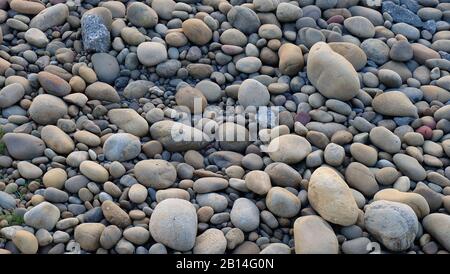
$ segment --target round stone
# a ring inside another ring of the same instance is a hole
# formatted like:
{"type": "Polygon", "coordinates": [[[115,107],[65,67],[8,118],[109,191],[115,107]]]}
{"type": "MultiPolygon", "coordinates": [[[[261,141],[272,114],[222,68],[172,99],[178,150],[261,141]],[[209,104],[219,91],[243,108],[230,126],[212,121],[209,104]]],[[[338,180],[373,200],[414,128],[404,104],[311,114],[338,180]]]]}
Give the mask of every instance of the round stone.
{"type": "Polygon", "coordinates": [[[150,218],[149,228],[153,239],[158,242],[163,244],[166,246],[179,251],[187,251],[192,249],[195,244],[197,232],[197,216],[195,208],[190,202],[180,199],[169,198],[171,199],[166,199],[157,204],[150,218]]]}
{"type": "Polygon", "coordinates": [[[60,217],[60,212],[58,208],[54,205],[50,203],[46,202],[42,202],[37,205],[25,213],[24,217],[24,221],[27,225],[37,229],[41,229],[42,228],[51,231],[55,226],[60,217]]]}
{"type": "Polygon", "coordinates": [[[339,245],[338,240],[331,226],[324,220],[318,216],[313,215],[309,216],[304,216],[296,219],[293,230],[295,243],[295,254],[338,254],[339,250],[339,245]]]}
{"type": "Polygon", "coordinates": [[[66,155],[70,153],[75,149],[75,145],[72,139],[66,133],[56,126],[52,125],[48,125],[43,127],[41,131],[41,138],[49,148],[50,148],[55,152],[61,154],[66,155]]]}
{"type": "Polygon", "coordinates": [[[385,92],[375,97],[372,101],[372,106],[376,112],[384,115],[393,116],[410,116],[414,117],[417,116],[417,109],[412,103],[409,99],[404,93],[397,91],[392,91],[388,92],[385,92]]]}
{"type": "Polygon", "coordinates": [[[193,254],[224,254],[227,246],[227,241],[222,231],[214,228],[210,228],[198,236],[196,239],[195,245],[193,249],[193,254]]]}
{"type": "Polygon", "coordinates": [[[14,235],[12,239],[12,241],[17,248],[19,249],[22,254],[36,254],[38,250],[38,241],[36,237],[31,233],[25,230],[18,230],[14,235]]]}
{"type": "Polygon", "coordinates": [[[137,180],[142,184],[147,187],[151,187],[157,189],[164,189],[170,187],[175,181],[177,177],[177,173],[175,167],[168,162],[164,160],[153,159],[155,160],[144,160],[137,163],[134,168],[134,172],[137,180]]]}
{"type": "Polygon", "coordinates": [[[388,129],[384,127],[380,126],[378,126],[370,130],[369,137],[371,142],[377,147],[389,153],[396,153],[400,151],[401,146],[401,142],[400,138],[393,133],[388,129]]]}
{"type": "Polygon", "coordinates": [[[80,246],[83,250],[90,251],[95,251],[99,248],[100,244],[100,238],[105,228],[104,224],[98,223],[84,223],[76,226],[74,233],[74,240],[81,245],[80,246]]]}
{"type": "Polygon", "coordinates": [[[375,33],[375,28],[371,22],[371,21],[364,17],[360,16],[353,16],[344,20],[344,25],[347,30],[352,34],[360,38],[370,38],[374,37],[375,33]]]}
{"type": "Polygon", "coordinates": [[[56,124],[57,120],[68,114],[68,109],[66,103],[58,97],[48,94],[42,94],[37,96],[36,96],[30,106],[29,111],[30,116],[36,123],[44,125],[51,124],[56,124]]]}
{"type": "Polygon", "coordinates": [[[108,171],[102,166],[96,162],[92,161],[84,161],[80,164],[79,168],[81,173],[85,176],[91,180],[99,183],[103,183],[107,181],[108,181],[109,175],[108,171]]]}
{"type": "Polygon", "coordinates": [[[135,227],[131,227],[124,230],[123,234],[124,238],[134,244],[138,245],[142,245],[146,243],[149,240],[150,236],[150,232],[146,229],[142,227],[137,226],[135,227]]]}
{"type": "Polygon", "coordinates": [[[128,194],[128,196],[131,202],[138,204],[143,203],[146,199],[148,194],[147,189],[147,188],[140,184],[133,184],[130,188],[128,194]]]}
{"type": "Polygon", "coordinates": [[[154,66],[167,60],[167,52],[166,48],[163,44],[156,42],[146,42],[139,44],[139,45],[137,49],[137,55],[140,63],[141,63],[146,66],[154,66]]]}
{"type": "Polygon", "coordinates": [[[118,133],[112,135],[104,142],[103,149],[106,158],[111,161],[117,161],[121,162],[131,160],[135,158],[140,154],[141,150],[141,144],[139,138],[131,134],[127,133],[118,133]]]}
{"type": "Polygon", "coordinates": [[[182,24],[182,28],[183,32],[189,40],[195,44],[200,45],[204,45],[209,42],[212,38],[212,32],[210,28],[201,20],[196,18],[190,18],[192,19],[185,20],[182,24]]]}
{"type": "Polygon", "coordinates": [[[258,107],[261,106],[265,106],[269,103],[270,99],[270,95],[268,91],[266,86],[255,80],[251,79],[247,79],[239,85],[238,97],[239,103],[246,108],[250,106],[258,107]]]}
{"type": "Polygon", "coordinates": [[[6,133],[2,139],[10,156],[15,159],[22,160],[30,160],[37,157],[42,156],[45,149],[45,143],[40,139],[32,135],[27,134],[23,133],[6,133]]]}
{"type": "Polygon", "coordinates": [[[22,85],[18,83],[14,83],[7,86],[0,90],[0,108],[6,108],[11,106],[15,104],[21,100],[25,93],[25,91],[22,85]]]}
{"type": "Polygon", "coordinates": [[[304,66],[304,61],[303,54],[301,48],[294,44],[289,43],[285,43],[280,47],[278,51],[279,61],[279,68],[281,73],[291,76],[295,76],[298,72],[302,70],[304,66]]]}
{"type": "Polygon", "coordinates": [[[108,222],[121,228],[125,228],[131,224],[131,220],[128,214],[121,208],[112,201],[110,200],[105,200],[101,206],[101,208],[103,215],[108,222]]]}
{"type": "Polygon", "coordinates": [[[108,112],[108,116],[110,120],[110,122],[116,125],[122,129],[126,132],[136,136],[140,137],[144,136],[148,134],[148,128],[149,130],[148,122],[133,109],[113,109],[108,112]]]}
{"type": "Polygon", "coordinates": [[[250,171],[245,177],[245,184],[248,189],[253,192],[259,195],[264,195],[268,193],[271,188],[271,183],[269,175],[263,171],[257,170],[253,170],[255,171],[250,171]]]}
{"type": "Polygon", "coordinates": [[[46,71],[42,71],[38,73],[38,79],[40,84],[44,90],[48,93],[56,96],[61,97],[68,95],[71,91],[71,87],[67,81],[60,77],[51,73],[45,72],[46,71]]]}
{"type": "Polygon", "coordinates": [[[431,234],[447,251],[450,250],[450,238],[448,232],[449,227],[450,229],[450,216],[442,213],[434,213],[425,217],[422,222],[425,230],[431,234]]]}
{"type": "Polygon", "coordinates": [[[153,28],[158,22],[158,14],[150,7],[144,3],[138,2],[133,2],[128,6],[126,14],[128,20],[134,25],[138,27],[151,28],[153,28]]]}
{"type": "Polygon", "coordinates": [[[246,57],[239,59],[236,63],[236,69],[244,73],[250,74],[253,73],[257,72],[261,68],[262,64],[261,60],[259,58],[250,56],[251,57],[246,57]]]}
{"type": "Polygon", "coordinates": [[[179,88],[175,96],[175,100],[179,106],[185,107],[191,113],[197,114],[203,112],[203,111],[207,105],[207,99],[199,89],[187,85],[179,88]]]}
{"type": "Polygon", "coordinates": [[[279,187],[274,187],[267,193],[266,200],[266,205],[269,210],[275,215],[280,217],[289,218],[295,216],[300,210],[301,206],[300,199],[295,195],[289,191],[283,188],[279,187]]]}
{"type": "Polygon", "coordinates": [[[238,228],[245,232],[249,232],[254,230],[258,228],[260,221],[259,214],[259,210],[254,203],[250,200],[246,198],[238,198],[234,203],[230,213],[230,218],[233,225],[238,228]]]}
{"type": "Polygon", "coordinates": [[[43,172],[41,169],[33,164],[26,161],[21,161],[17,164],[17,168],[19,172],[19,173],[23,178],[33,180],[31,179],[36,179],[42,176],[43,172]]]}
{"type": "Polygon", "coordinates": [[[307,155],[311,153],[312,149],[310,143],[304,138],[300,136],[292,134],[286,134],[273,139],[270,143],[268,147],[268,152],[271,159],[276,162],[281,162],[287,164],[293,164],[298,163],[305,159],[307,155]]]}

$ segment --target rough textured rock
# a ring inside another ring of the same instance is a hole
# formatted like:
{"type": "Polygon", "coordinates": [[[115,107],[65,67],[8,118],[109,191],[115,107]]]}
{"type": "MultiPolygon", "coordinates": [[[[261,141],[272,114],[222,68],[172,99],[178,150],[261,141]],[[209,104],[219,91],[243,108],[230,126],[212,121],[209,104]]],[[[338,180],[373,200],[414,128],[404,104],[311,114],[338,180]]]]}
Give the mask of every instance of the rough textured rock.
{"type": "Polygon", "coordinates": [[[111,41],[110,40],[110,33],[107,27],[100,16],[93,14],[89,14],[82,17],[81,22],[81,32],[83,43],[84,50],[92,52],[107,52],[110,48],[111,41]]]}

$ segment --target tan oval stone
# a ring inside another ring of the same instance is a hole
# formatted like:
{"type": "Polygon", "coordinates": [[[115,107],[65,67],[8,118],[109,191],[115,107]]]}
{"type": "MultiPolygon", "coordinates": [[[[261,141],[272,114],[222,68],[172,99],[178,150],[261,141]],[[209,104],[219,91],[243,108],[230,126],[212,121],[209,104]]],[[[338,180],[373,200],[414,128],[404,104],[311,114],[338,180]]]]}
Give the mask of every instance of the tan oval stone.
{"type": "Polygon", "coordinates": [[[320,167],[314,171],[309,181],[308,190],[308,199],[312,207],[326,220],[330,222],[344,226],[347,226],[355,224],[357,220],[359,211],[357,205],[350,189],[346,183],[336,171],[328,167],[320,167]]]}
{"type": "Polygon", "coordinates": [[[129,133],[141,137],[147,135],[149,129],[148,122],[133,109],[113,109],[108,112],[108,116],[111,122],[116,125],[120,128],[129,133]]]}
{"type": "Polygon", "coordinates": [[[65,170],[61,168],[52,168],[45,173],[42,179],[45,187],[53,187],[58,189],[62,189],[66,180],[67,180],[67,174],[65,170]]]}
{"type": "Polygon", "coordinates": [[[42,3],[35,1],[18,0],[14,0],[10,2],[10,7],[15,11],[22,14],[33,15],[35,15],[45,9],[45,7],[42,3]]]}
{"type": "Polygon", "coordinates": [[[130,225],[131,224],[131,220],[129,216],[126,212],[113,202],[109,200],[105,201],[104,201],[101,207],[106,220],[110,223],[119,227],[124,228],[130,225]]]}
{"type": "Polygon", "coordinates": [[[108,181],[109,175],[108,171],[102,166],[99,164],[93,161],[83,161],[80,165],[79,169],[81,173],[93,181],[100,183],[104,183],[104,182],[108,181]]]}
{"type": "Polygon", "coordinates": [[[73,140],[63,131],[59,128],[53,125],[48,125],[41,129],[41,138],[46,144],[46,145],[57,153],[66,155],[72,152],[75,148],[73,140]]]}
{"type": "Polygon", "coordinates": [[[307,72],[308,78],[311,82],[319,91],[323,95],[328,98],[337,99],[344,101],[352,99],[359,92],[360,85],[358,76],[352,64],[341,55],[333,51],[330,46],[323,42],[317,42],[311,49],[308,55],[307,66],[307,72]]]}
{"type": "Polygon", "coordinates": [[[212,38],[212,32],[210,28],[201,20],[196,18],[190,18],[192,19],[185,20],[182,24],[182,26],[183,32],[190,41],[198,45],[203,45],[209,42],[212,38]]]}
{"type": "Polygon", "coordinates": [[[81,245],[80,246],[83,250],[90,251],[94,251],[98,249],[100,245],[100,238],[102,233],[105,228],[104,224],[98,223],[83,223],[76,226],[74,233],[74,240],[81,245]]]}
{"type": "Polygon", "coordinates": [[[389,92],[385,92],[375,97],[372,101],[372,106],[376,112],[384,115],[393,116],[408,116],[417,117],[417,109],[405,94],[399,91],[391,91],[389,92]]]}
{"type": "Polygon", "coordinates": [[[36,254],[38,250],[38,241],[36,237],[31,233],[25,230],[18,230],[14,235],[12,239],[13,242],[16,247],[24,254],[36,254]]]}
{"type": "Polygon", "coordinates": [[[293,44],[289,43],[285,43],[280,47],[278,52],[279,58],[279,68],[281,73],[288,75],[293,76],[303,69],[304,65],[304,60],[301,48],[293,44]]]}
{"type": "Polygon", "coordinates": [[[271,159],[276,162],[282,162],[288,164],[294,164],[299,162],[303,160],[312,150],[310,143],[304,138],[300,136],[293,134],[286,134],[273,139],[270,143],[268,147],[268,152],[271,159]]]}
{"type": "Polygon", "coordinates": [[[339,254],[339,244],[336,236],[333,230],[327,222],[318,216],[312,215],[308,216],[303,216],[295,220],[294,226],[295,254],[339,254]]]}

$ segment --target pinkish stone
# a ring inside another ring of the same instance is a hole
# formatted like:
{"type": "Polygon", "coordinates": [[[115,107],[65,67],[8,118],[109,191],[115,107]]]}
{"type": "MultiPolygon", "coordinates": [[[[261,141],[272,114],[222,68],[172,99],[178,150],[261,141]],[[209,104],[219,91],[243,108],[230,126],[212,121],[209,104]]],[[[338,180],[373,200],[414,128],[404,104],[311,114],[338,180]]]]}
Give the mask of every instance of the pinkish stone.
{"type": "Polygon", "coordinates": [[[329,24],[334,23],[342,24],[345,19],[342,15],[335,15],[331,17],[327,20],[328,25],[329,24]]]}
{"type": "Polygon", "coordinates": [[[415,131],[423,135],[424,139],[431,139],[432,135],[433,132],[431,128],[427,126],[422,126],[415,130],[415,131]]]}

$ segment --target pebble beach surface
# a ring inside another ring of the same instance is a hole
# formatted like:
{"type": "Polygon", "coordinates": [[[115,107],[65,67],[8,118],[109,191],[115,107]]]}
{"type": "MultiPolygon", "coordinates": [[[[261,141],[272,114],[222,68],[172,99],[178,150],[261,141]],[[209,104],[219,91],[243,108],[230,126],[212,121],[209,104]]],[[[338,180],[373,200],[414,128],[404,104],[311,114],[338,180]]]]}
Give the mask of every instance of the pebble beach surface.
{"type": "Polygon", "coordinates": [[[314,253],[351,254],[387,253],[433,254],[450,252],[450,0],[178,0],[114,1],[92,0],[0,0],[0,253],[85,254],[153,254],[182,253],[207,254],[304,254],[314,253]]]}

